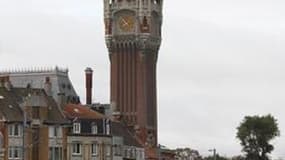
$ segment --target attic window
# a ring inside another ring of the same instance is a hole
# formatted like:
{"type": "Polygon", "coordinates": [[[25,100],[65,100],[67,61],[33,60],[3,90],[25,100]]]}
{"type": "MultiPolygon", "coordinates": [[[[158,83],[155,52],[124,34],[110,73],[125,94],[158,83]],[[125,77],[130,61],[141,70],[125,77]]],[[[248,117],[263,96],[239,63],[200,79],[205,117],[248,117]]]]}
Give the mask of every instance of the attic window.
{"type": "Polygon", "coordinates": [[[98,128],[95,122],[94,121],[91,125],[91,130],[92,134],[98,134],[98,128]]]}
{"type": "Polygon", "coordinates": [[[4,99],[4,96],[0,95],[0,99],[4,99]]]}
{"type": "Polygon", "coordinates": [[[80,123],[76,122],[78,123],[74,123],[73,126],[73,133],[76,134],[80,134],[81,130],[81,126],[80,123]]]}

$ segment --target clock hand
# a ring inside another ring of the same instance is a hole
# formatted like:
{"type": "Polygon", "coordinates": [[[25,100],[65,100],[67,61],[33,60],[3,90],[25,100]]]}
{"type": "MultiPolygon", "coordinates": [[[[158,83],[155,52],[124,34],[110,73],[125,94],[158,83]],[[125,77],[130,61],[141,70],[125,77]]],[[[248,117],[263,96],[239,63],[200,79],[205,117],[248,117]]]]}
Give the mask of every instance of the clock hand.
{"type": "Polygon", "coordinates": [[[127,21],[123,18],[122,20],[124,24],[124,26],[129,25],[127,21]]]}

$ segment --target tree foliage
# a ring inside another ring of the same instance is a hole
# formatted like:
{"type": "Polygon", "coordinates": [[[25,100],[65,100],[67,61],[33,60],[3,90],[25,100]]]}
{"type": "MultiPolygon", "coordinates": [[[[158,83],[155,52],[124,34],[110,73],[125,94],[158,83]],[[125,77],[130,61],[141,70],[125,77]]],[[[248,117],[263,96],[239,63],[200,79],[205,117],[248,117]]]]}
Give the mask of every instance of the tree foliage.
{"type": "Polygon", "coordinates": [[[175,159],[178,160],[201,160],[202,158],[197,150],[195,150],[188,148],[177,148],[175,151],[175,156],[176,154],[175,159]]]}
{"type": "Polygon", "coordinates": [[[274,148],[275,147],[271,144],[269,142],[276,137],[280,135],[280,130],[279,132],[277,121],[274,117],[270,115],[265,115],[267,116],[246,116],[240,125],[237,129],[237,138],[242,142],[240,143],[243,147],[242,151],[246,153],[246,160],[267,160],[269,159],[267,154],[272,152],[274,148]]]}

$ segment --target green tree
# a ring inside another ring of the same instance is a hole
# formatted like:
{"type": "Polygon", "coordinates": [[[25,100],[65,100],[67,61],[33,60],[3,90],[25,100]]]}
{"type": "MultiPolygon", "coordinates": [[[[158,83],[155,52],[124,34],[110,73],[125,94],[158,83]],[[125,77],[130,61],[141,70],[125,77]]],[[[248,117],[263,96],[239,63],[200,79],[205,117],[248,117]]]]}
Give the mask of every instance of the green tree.
{"type": "Polygon", "coordinates": [[[278,128],[278,124],[276,119],[271,115],[267,115],[265,116],[246,116],[240,125],[237,129],[237,137],[241,142],[242,147],[243,147],[242,151],[246,153],[246,160],[269,160],[268,156],[267,154],[272,152],[274,148],[273,144],[268,143],[273,139],[278,136],[280,136],[280,132],[278,128]]]}

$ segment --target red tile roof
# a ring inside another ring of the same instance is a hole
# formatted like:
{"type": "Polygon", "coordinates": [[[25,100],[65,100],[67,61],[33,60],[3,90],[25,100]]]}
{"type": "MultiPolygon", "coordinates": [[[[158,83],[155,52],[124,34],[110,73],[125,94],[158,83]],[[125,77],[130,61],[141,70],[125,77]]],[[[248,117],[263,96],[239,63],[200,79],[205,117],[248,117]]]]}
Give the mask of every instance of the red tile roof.
{"type": "Polygon", "coordinates": [[[85,106],[78,104],[67,104],[64,108],[64,113],[67,117],[71,119],[75,118],[82,119],[103,119],[108,118],[102,114],[95,111],[91,109],[86,106],[85,106]]]}
{"type": "Polygon", "coordinates": [[[158,150],[155,148],[145,148],[145,154],[147,158],[147,159],[154,160],[158,160],[158,150]]]}

